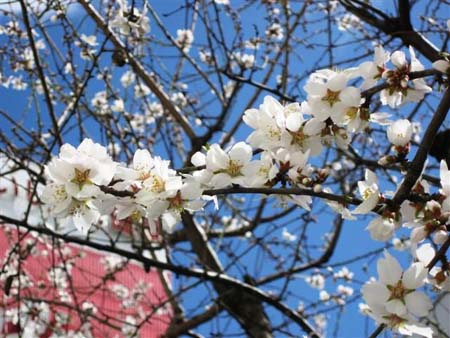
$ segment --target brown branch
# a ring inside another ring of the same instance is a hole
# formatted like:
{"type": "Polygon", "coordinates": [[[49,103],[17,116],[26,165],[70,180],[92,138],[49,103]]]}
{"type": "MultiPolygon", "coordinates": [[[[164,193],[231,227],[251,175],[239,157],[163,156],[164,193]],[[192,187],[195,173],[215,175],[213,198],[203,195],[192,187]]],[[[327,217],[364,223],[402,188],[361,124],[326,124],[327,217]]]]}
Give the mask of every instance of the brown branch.
{"type": "Polygon", "coordinates": [[[310,189],[298,188],[257,188],[235,187],[230,188],[204,190],[203,194],[212,196],[215,195],[240,194],[256,194],[275,195],[273,194],[282,195],[301,195],[317,197],[336,202],[346,205],[346,204],[350,204],[357,205],[361,203],[361,200],[348,196],[342,196],[324,192],[316,192],[310,189]]]}
{"type": "MultiPolygon", "coordinates": [[[[272,306],[278,310],[287,317],[302,327],[311,337],[321,338],[310,325],[298,312],[291,309],[269,294],[247,283],[242,282],[223,273],[207,270],[195,268],[190,269],[182,266],[167,263],[145,257],[138,253],[128,251],[115,246],[107,245],[68,235],[57,233],[47,228],[40,226],[33,226],[24,221],[14,219],[0,214],[0,220],[7,224],[13,224],[28,230],[32,231],[59,239],[69,243],[73,243],[106,252],[114,253],[123,257],[143,263],[144,266],[149,266],[171,271],[178,274],[210,281],[230,290],[240,291],[272,306]]],[[[234,300],[239,306],[243,305],[239,298],[234,300]]],[[[255,315],[251,311],[249,315],[255,315]]]]}
{"type": "Polygon", "coordinates": [[[447,88],[437,109],[430,123],[427,128],[422,141],[418,148],[415,156],[409,167],[403,182],[392,200],[393,204],[399,205],[407,198],[413,187],[419,178],[422,172],[424,164],[434,140],[435,136],[446,117],[449,109],[450,109],[450,88],[447,88]]]}
{"type": "MultiPolygon", "coordinates": [[[[356,0],[340,0],[340,3],[349,11],[365,22],[388,35],[400,38],[404,44],[412,46],[432,62],[440,59],[440,54],[438,49],[422,35],[413,29],[411,25],[405,20],[407,19],[404,13],[402,14],[400,18],[392,18],[388,17],[384,14],[380,14],[380,11],[364,2],[356,0]],[[373,14],[377,13],[379,17],[373,14]]],[[[402,10],[405,8],[402,5],[402,10]]]]}
{"type": "Polygon", "coordinates": [[[262,285],[293,274],[308,270],[315,267],[320,267],[327,263],[331,258],[334,252],[339,238],[341,233],[342,227],[344,221],[341,217],[337,217],[334,222],[335,228],[334,232],[329,244],[326,249],[323,255],[317,259],[313,261],[303,265],[294,267],[285,271],[273,274],[260,279],[256,283],[256,285],[262,285]]]}
{"type": "Polygon", "coordinates": [[[175,338],[179,337],[184,334],[188,331],[198,326],[214,317],[224,309],[220,305],[215,304],[211,306],[204,312],[195,316],[194,316],[183,322],[170,327],[166,332],[164,338],[175,338]]]}
{"type": "Polygon", "coordinates": [[[176,106],[172,103],[170,99],[160,86],[149,76],[142,65],[126,47],[119,38],[107,25],[95,8],[86,0],[79,0],[79,2],[94,21],[103,32],[110,40],[112,42],[116,49],[121,51],[128,57],[128,62],[138,76],[150,89],[160,101],[163,106],[169,113],[172,118],[178,123],[189,138],[193,142],[197,137],[190,125],[188,120],[183,116],[176,106]]]}
{"type": "MultiPolygon", "coordinates": [[[[268,338],[272,336],[270,323],[259,300],[251,302],[242,302],[243,295],[236,290],[230,289],[219,283],[214,283],[214,286],[219,295],[221,305],[238,321],[249,336],[254,337],[268,338]]],[[[186,234],[200,262],[207,270],[211,270],[219,273],[223,273],[223,269],[215,252],[209,244],[205,233],[202,228],[197,225],[190,214],[184,212],[182,215],[182,220],[186,230],[186,234]]]]}
{"type": "Polygon", "coordinates": [[[26,4],[24,0],[20,0],[20,4],[23,18],[31,48],[34,60],[38,74],[44,93],[46,103],[51,120],[53,125],[55,138],[60,146],[63,144],[55,113],[52,101],[43,70],[41,65],[39,55],[35,43],[31,26],[28,15],[28,12],[26,4]]]}

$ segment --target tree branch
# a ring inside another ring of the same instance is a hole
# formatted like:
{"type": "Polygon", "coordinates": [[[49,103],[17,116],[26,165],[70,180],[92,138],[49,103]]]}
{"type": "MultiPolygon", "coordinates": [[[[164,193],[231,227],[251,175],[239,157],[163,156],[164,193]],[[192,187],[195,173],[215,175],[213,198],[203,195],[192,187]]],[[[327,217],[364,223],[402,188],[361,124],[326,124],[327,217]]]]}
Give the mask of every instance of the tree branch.
{"type": "Polygon", "coordinates": [[[197,137],[190,125],[188,120],[183,116],[176,106],[172,103],[170,99],[160,86],[149,76],[142,65],[126,47],[119,38],[107,25],[95,8],[86,0],[80,0],[79,2],[94,21],[103,32],[111,41],[115,47],[127,56],[129,64],[141,79],[150,89],[160,101],[163,106],[169,113],[172,118],[178,123],[189,138],[191,142],[195,141],[197,137]]]}

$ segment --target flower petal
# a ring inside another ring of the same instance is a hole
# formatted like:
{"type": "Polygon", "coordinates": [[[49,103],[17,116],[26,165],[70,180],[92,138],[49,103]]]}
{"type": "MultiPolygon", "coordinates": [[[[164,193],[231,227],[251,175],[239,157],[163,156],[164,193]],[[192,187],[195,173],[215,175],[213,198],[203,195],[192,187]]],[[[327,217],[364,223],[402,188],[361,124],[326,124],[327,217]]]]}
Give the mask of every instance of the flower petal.
{"type": "Polygon", "coordinates": [[[429,313],[433,306],[429,298],[422,292],[415,291],[405,296],[405,303],[408,310],[415,315],[419,317],[428,316],[429,313]]]}
{"type": "Polygon", "coordinates": [[[402,275],[402,269],[400,265],[397,260],[386,251],[385,252],[385,258],[381,258],[378,262],[377,266],[377,270],[379,275],[379,278],[381,282],[387,285],[396,285],[400,279],[402,275]]]}
{"type": "Polygon", "coordinates": [[[428,269],[426,269],[423,262],[418,262],[412,264],[404,273],[402,279],[403,285],[408,289],[413,290],[418,288],[422,286],[425,282],[428,273],[428,269]]]}

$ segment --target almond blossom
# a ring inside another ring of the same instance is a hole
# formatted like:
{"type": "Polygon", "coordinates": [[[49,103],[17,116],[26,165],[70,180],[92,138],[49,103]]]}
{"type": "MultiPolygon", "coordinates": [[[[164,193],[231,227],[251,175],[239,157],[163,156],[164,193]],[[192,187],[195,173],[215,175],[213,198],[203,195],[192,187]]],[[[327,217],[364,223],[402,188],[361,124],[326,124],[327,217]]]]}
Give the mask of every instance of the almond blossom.
{"type": "Polygon", "coordinates": [[[390,142],[395,146],[403,147],[407,145],[410,141],[412,136],[412,132],[413,132],[411,123],[407,119],[402,119],[396,121],[387,127],[387,136],[390,142]]]}
{"type": "Polygon", "coordinates": [[[89,139],[85,139],[77,149],[68,144],[62,146],[60,152],[59,157],[52,160],[46,167],[46,173],[52,181],[58,184],[63,184],[67,193],[74,198],[87,198],[94,197],[100,193],[99,186],[109,184],[116,171],[117,166],[108,155],[105,148],[89,139]]]}
{"type": "Polygon", "coordinates": [[[178,29],[177,31],[177,35],[176,42],[177,46],[182,49],[184,53],[190,52],[189,51],[194,40],[194,36],[192,31],[188,29],[178,29]]]}
{"type": "Polygon", "coordinates": [[[117,166],[108,155],[105,148],[89,139],[85,139],[77,149],[66,143],[61,147],[59,157],[52,160],[46,167],[46,172],[48,176],[53,183],[46,186],[41,195],[43,202],[48,204],[51,212],[57,217],[65,219],[64,225],[72,225],[86,235],[90,227],[98,221],[101,215],[99,208],[99,201],[103,198],[104,194],[99,187],[109,184],[115,174],[117,166]]]}
{"type": "MultiPolygon", "coordinates": [[[[441,185],[440,194],[437,199],[432,199],[424,203],[415,203],[408,201],[403,202],[400,209],[402,217],[403,226],[407,228],[411,228],[410,238],[413,243],[416,244],[421,242],[430,236],[436,244],[442,244],[447,240],[448,236],[447,224],[450,217],[450,198],[448,197],[450,193],[450,172],[445,161],[441,161],[440,168],[440,181],[441,185]]],[[[423,182],[420,182],[419,190],[422,189],[424,193],[429,194],[429,190],[423,182]]]]}
{"type": "Polygon", "coordinates": [[[200,199],[203,191],[198,183],[194,181],[183,183],[183,186],[177,192],[175,196],[167,198],[166,200],[162,202],[160,206],[162,210],[164,210],[161,217],[164,231],[172,232],[175,226],[181,219],[181,213],[184,211],[194,212],[202,209],[206,202],[206,201],[200,199]]]}
{"type": "Polygon", "coordinates": [[[247,170],[252,171],[249,166],[253,153],[251,147],[247,144],[243,142],[238,142],[226,153],[218,144],[212,144],[205,155],[199,154],[195,156],[195,164],[200,165],[205,164],[207,170],[213,174],[209,185],[215,188],[222,188],[233,184],[246,185],[245,171],[247,170]]]}
{"type": "Polygon", "coordinates": [[[315,117],[322,121],[334,116],[345,115],[345,111],[350,107],[354,106],[355,100],[355,95],[357,98],[359,91],[357,88],[346,85],[350,78],[349,74],[342,72],[336,72],[329,70],[321,70],[312,75],[304,88],[308,95],[308,103],[311,108],[311,114],[315,117]]]}
{"type": "Polygon", "coordinates": [[[174,170],[169,168],[170,162],[162,159],[158,157],[153,158],[154,164],[153,168],[143,177],[142,188],[135,194],[136,201],[141,204],[146,206],[150,216],[157,217],[161,214],[161,203],[167,199],[174,197],[182,186],[182,178],[176,174],[174,170]]]}
{"type": "Polygon", "coordinates": [[[150,31],[149,19],[146,14],[146,9],[145,5],[142,14],[133,4],[132,9],[128,5],[126,0],[119,0],[119,8],[115,11],[109,24],[112,28],[117,29],[119,33],[125,36],[129,36],[135,34],[139,39],[141,38],[150,31]]]}
{"type": "Polygon", "coordinates": [[[364,81],[361,85],[361,89],[365,90],[377,84],[378,80],[381,79],[383,74],[386,69],[386,64],[390,58],[390,54],[384,50],[382,46],[376,46],[374,50],[374,60],[362,63],[359,67],[359,71],[361,75],[364,79],[364,81]]]}
{"type": "Polygon", "coordinates": [[[385,78],[389,88],[381,90],[380,97],[382,104],[388,105],[392,108],[397,107],[405,102],[417,102],[423,99],[424,95],[430,92],[431,88],[426,85],[425,81],[421,78],[415,79],[411,81],[409,79],[409,73],[412,72],[424,70],[424,67],[416,57],[414,51],[411,47],[409,48],[411,60],[410,64],[407,62],[405,54],[401,51],[394,52],[391,56],[391,62],[397,69],[384,71],[383,74],[383,78],[385,78]]]}
{"type": "Polygon", "coordinates": [[[378,241],[387,241],[393,236],[395,229],[401,225],[393,218],[389,217],[377,217],[372,220],[366,228],[370,233],[371,238],[378,241]]]}
{"type": "Polygon", "coordinates": [[[279,170],[274,161],[270,153],[266,152],[263,152],[259,160],[255,160],[251,162],[243,169],[243,173],[246,178],[245,186],[252,187],[262,187],[267,184],[276,177],[279,170]]]}
{"type": "Polygon", "coordinates": [[[428,338],[433,338],[433,330],[429,327],[425,326],[414,319],[414,318],[407,314],[401,315],[393,314],[382,309],[378,312],[374,312],[369,308],[364,311],[371,316],[377,323],[381,324],[385,324],[388,328],[405,336],[420,336],[428,338]]]}
{"type": "Polygon", "coordinates": [[[385,250],[385,257],[379,260],[377,266],[379,281],[372,281],[365,284],[362,289],[362,294],[364,299],[371,309],[371,313],[374,318],[398,329],[408,322],[411,315],[418,317],[427,316],[432,307],[432,304],[429,298],[422,292],[416,290],[424,285],[428,272],[428,270],[422,262],[415,262],[404,272],[397,260],[385,250]],[[385,320],[381,321],[383,317],[385,320]]]}
{"type": "Polygon", "coordinates": [[[277,100],[270,96],[265,96],[263,103],[259,106],[259,110],[254,108],[246,110],[243,117],[243,121],[254,130],[247,138],[247,142],[254,147],[269,150],[279,147],[285,130],[286,122],[285,109],[293,114],[297,110],[299,114],[298,117],[303,123],[303,118],[301,114],[300,106],[298,104],[294,104],[283,107],[277,100]]]}
{"type": "MultiPolygon", "coordinates": [[[[439,266],[435,265],[429,272],[429,277],[428,279],[436,289],[444,291],[450,291],[450,271],[444,266],[439,266]]],[[[418,249],[413,250],[413,254],[416,258],[419,261],[426,265],[428,265],[435,256],[436,252],[430,243],[426,243],[417,248],[418,249]]]]}
{"type": "Polygon", "coordinates": [[[380,199],[380,193],[378,185],[378,181],[375,173],[368,169],[365,169],[365,181],[359,181],[358,186],[360,194],[363,200],[362,203],[357,206],[352,212],[354,214],[366,214],[370,212],[378,203],[380,199]]]}
{"type": "Polygon", "coordinates": [[[287,106],[285,114],[287,111],[285,123],[287,133],[283,133],[281,140],[282,147],[293,151],[300,151],[304,152],[309,151],[311,155],[318,155],[322,149],[322,145],[321,134],[323,129],[326,126],[324,122],[316,118],[305,119],[304,114],[311,114],[310,108],[307,102],[302,102],[299,110],[294,111],[287,106]]]}

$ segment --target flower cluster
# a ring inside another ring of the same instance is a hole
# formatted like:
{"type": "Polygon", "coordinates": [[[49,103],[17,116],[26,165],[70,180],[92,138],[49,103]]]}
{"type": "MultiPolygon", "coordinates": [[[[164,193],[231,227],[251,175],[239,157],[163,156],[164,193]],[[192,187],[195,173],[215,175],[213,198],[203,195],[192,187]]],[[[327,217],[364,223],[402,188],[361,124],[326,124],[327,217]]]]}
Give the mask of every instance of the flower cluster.
{"type": "MultiPolygon", "coordinates": [[[[146,14],[146,9],[145,5],[142,12],[133,5],[131,6],[128,5],[126,0],[121,0],[117,2],[118,4],[118,8],[112,12],[110,24],[112,28],[117,30],[121,35],[134,38],[138,41],[142,39],[146,34],[150,32],[150,28],[149,19],[146,14]]],[[[133,42],[133,39],[129,39],[130,42],[133,42]]]]}
{"type": "MultiPolygon", "coordinates": [[[[364,132],[373,123],[387,127],[387,139],[393,146],[395,156],[388,156],[381,160],[380,164],[405,163],[413,133],[413,125],[407,120],[389,121],[387,113],[370,113],[370,106],[373,95],[379,91],[381,104],[395,108],[409,101],[418,102],[431,90],[423,79],[410,74],[425,69],[410,48],[410,62],[400,50],[389,55],[382,47],[375,47],[375,60],[362,63],[359,67],[341,70],[323,69],[312,74],[305,85],[306,101],[284,104],[269,95],[258,108],[245,111],[242,121],[253,130],[247,139],[225,148],[218,144],[207,145],[190,159],[195,168],[182,174],[170,168],[170,162],[152,154],[147,150],[137,150],[130,166],[115,162],[109,156],[105,148],[87,139],[76,149],[69,145],[62,146],[59,156],[51,161],[45,168],[49,181],[41,197],[49,207],[51,214],[72,224],[84,233],[105,214],[114,213],[118,219],[129,219],[137,223],[153,225],[161,221],[164,231],[172,231],[181,218],[183,211],[194,212],[201,210],[214,193],[213,189],[228,189],[231,194],[236,187],[257,188],[291,187],[309,193],[277,196],[284,203],[295,203],[308,211],[314,194],[332,195],[331,187],[321,188],[330,173],[328,169],[315,168],[308,163],[311,157],[319,155],[323,148],[334,146],[345,151],[356,134],[364,132]],[[374,91],[370,91],[383,79],[383,84],[374,91]]],[[[430,195],[428,186],[419,179],[412,192],[418,199],[404,201],[400,208],[388,204],[386,194],[381,191],[376,174],[368,168],[358,186],[362,200],[352,212],[347,209],[347,199],[331,199],[325,201],[333,210],[347,219],[374,211],[379,215],[370,222],[367,228],[372,238],[381,241],[388,241],[400,226],[411,228],[411,242],[415,245],[432,234],[435,244],[441,244],[448,238],[447,225],[450,215],[450,173],[444,160],[440,167],[441,189],[438,194],[430,195]]],[[[403,272],[397,261],[386,252],[386,257],[378,262],[379,282],[372,281],[364,286],[362,291],[368,307],[363,310],[377,320],[404,334],[416,333],[428,337],[432,332],[417,323],[418,318],[427,314],[431,306],[427,296],[415,290],[424,284],[428,272],[424,263],[418,262],[403,272]]],[[[192,31],[178,30],[177,45],[187,53],[193,44],[192,31]]],[[[235,59],[243,69],[254,67],[254,57],[235,53],[235,59]]],[[[106,95],[99,94],[92,103],[100,109],[109,110],[106,95]]],[[[354,291],[342,286],[336,292],[340,303],[354,291]]],[[[119,99],[114,102],[113,111],[124,112],[124,102],[119,99]]],[[[288,241],[295,241],[297,237],[285,229],[282,236],[288,241]]],[[[321,278],[311,277],[307,282],[320,288],[321,278]]],[[[139,95],[146,96],[151,91],[145,87],[139,87],[139,95]]],[[[133,78],[125,74],[123,80],[126,86],[134,82],[133,78]]],[[[434,275],[437,280],[448,272],[437,271],[434,275]]],[[[321,296],[325,302],[333,297],[324,292],[321,296]]],[[[442,71],[445,67],[442,62],[433,66],[442,71]]],[[[96,42],[84,37],[84,42],[91,45],[96,42]]],[[[173,100],[187,101],[182,94],[173,100]]],[[[202,53],[206,63],[208,54],[202,53]]]]}
{"type": "MultiPolygon", "coordinates": [[[[429,236],[433,236],[433,241],[437,244],[442,244],[447,240],[448,236],[446,225],[449,221],[450,217],[450,172],[445,161],[441,161],[440,168],[440,176],[441,188],[439,193],[431,200],[424,202],[413,202],[408,200],[403,203],[400,210],[405,227],[412,228],[411,235],[411,241],[414,243],[419,243],[429,236]]],[[[426,196],[430,196],[427,187],[425,183],[420,183],[416,185],[416,191],[426,196]]]]}
{"type": "Polygon", "coordinates": [[[417,102],[423,99],[424,95],[430,92],[431,88],[426,85],[425,81],[421,78],[410,80],[410,73],[424,70],[424,67],[416,57],[413,48],[409,49],[411,59],[409,63],[406,58],[405,53],[401,51],[397,51],[389,55],[381,46],[375,47],[375,57],[373,62],[366,62],[360,65],[359,70],[365,80],[362,87],[366,89],[376,84],[379,79],[385,79],[387,87],[380,92],[380,97],[382,104],[388,105],[392,108],[397,107],[406,102],[417,102]],[[385,66],[390,61],[394,65],[395,69],[389,69],[385,66]]]}
{"type": "Polygon", "coordinates": [[[191,211],[200,210],[204,203],[200,198],[202,191],[199,184],[193,180],[185,180],[173,170],[169,168],[169,162],[157,157],[153,158],[147,150],[138,150],[134,156],[132,166],[128,168],[112,161],[105,148],[89,139],[85,139],[77,149],[67,144],[62,146],[59,157],[52,160],[46,168],[47,175],[51,181],[43,191],[41,198],[48,205],[53,215],[65,219],[67,223],[73,224],[77,229],[86,234],[91,226],[99,221],[101,215],[116,209],[118,219],[123,219],[129,217],[136,221],[140,221],[142,217],[151,220],[161,217],[166,230],[170,231],[180,218],[181,211],[186,210],[191,211]],[[118,192],[123,198],[117,198],[114,192],[118,192]]]}
{"type": "Polygon", "coordinates": [[[98,144],[93,143],[91,139],[85,139],[77,149],[68,144],[62,145],[58,159],[54,158],[46,167],[46,174],[52,182],[45,187],[41,197],[44,203],[50,205],[50,212],[57,217],[65,218],[67,222],[71,223],[81,232],[86,233],[92,224],[97,222],[101,215],[100,209],[98,203],[104,194],[99,187],[110,183],[117,169],[117,164],[113,162],[107,153],[105,148],[98,144]]]}
{"type": "MultiPolygon", "coordinates": [[[[353,134],[362,132],[372,122],[383,125],[390,124],[387,129],[387,137],[402,158],[408,153],[412,130],[411,123],[405,119],[390,123],[385,113],[369,113],[369,107],[361,90],[377,84],[378,80],[385,79],[386,88],[381,89],[381,103],[396,106],[408,100],[418,100],[429,90],[422,78],[409,81],[409,72],[424,69],[410,49],[411,63],[406,62],[405,54],[399,51],[390,55],[380,47],[376,47],[374,62],[365,62],[358,67],[340,71],[324,69],[313,73],[304,87],[307,94],[307,101],[284,105],[268,95],[259,108],[246,110],[242,120],[253,129],[246,142],[239,142],[227,150],[216,144],[207,147],[205,152],[195,153],[191,160],[194,165],[201,168],[189,174],[179,175],[169,167],[169,162],[151,155],[147,150],[137,150],[131,168],[112,161],[102,146],[86,140],[76,149],[69,145],[63,145],[58,159],[53,160],[46,168],[50,182],[42,195],[42,200],[50,206],[51,214],[67,220],[86,233],[91,225],[98,221],[102,213],[116,211],[119,219],[131,217],[138,221],[143,218],[152,220],[161,219],[166,230],[170,231],[179,220],[182,210],[195,211],[202,209],[206,198],[201,196],[204,189],[218,189],[236,185],[244,187],[273,187],[278,184],[321,191],[321,185],[328,176],[327,170],[313,168],[307,163],[310,156],[318,155],[324,146],[335,144],[339,148],[347,148],[353,134]],[[262,150],[258,159],[253,159],[256,148],[262,150]],[[396,69],[388,69],[387,63],[390,59],[396,69]],[[359,78],[363,79],[359,87],[352,85],[359,78]],[[111,192],[120,191],[119,195],[111,192]]],[[[375,174],[367,169],[366,180],[358,183],[363,202],[351,213],[356,214],[370,213],[383,198],[379,190],[375,174]]],[[[371,222],[368,227],[373,238],[380,240],[388,240],[398,226],[401,215],[397,212],[389,212],[371,222]]],[[[117,98],[110,109],[105,95],[98,93],[92,103],[101,110],[124,112],[124,102],[117,98]]],[[[291,195],[280,197],[283,202],[293,202],[308,210],[311,196],[291,195]]],[[[326,201],[330,206],[346,218],[354,218],[343,205],[334,201],[326,201]]],[[[92,45],[96,42],[88,37],[82,36],[85,43],[92,45]]],[[[423,207],[430,210],[436,201],[432,201],[423,207]]],[[[127,85],[135,80],[123,78],[127,85]]],[[[326,193],[331,193],[330,187],[325,189],[326,193]]]]}
{"type": "Polygon", "coordinates": [[[428,270],[422,262],[415,262],[404,272],[397,260],[385,251],[385,258],[380,259],[377,266],[379,281],[372,280],[364,285],[362,289],[362,294],[370,309],[367,313],[379,323],[383,323],[401,334],[410,336],[414,334],[431,338],[432,336],[432,330],[419,324],[416,319],[427,316],[432,307],[430,299],[422,292],[416,290],[424,285],[427,276],[428,270]]]}

